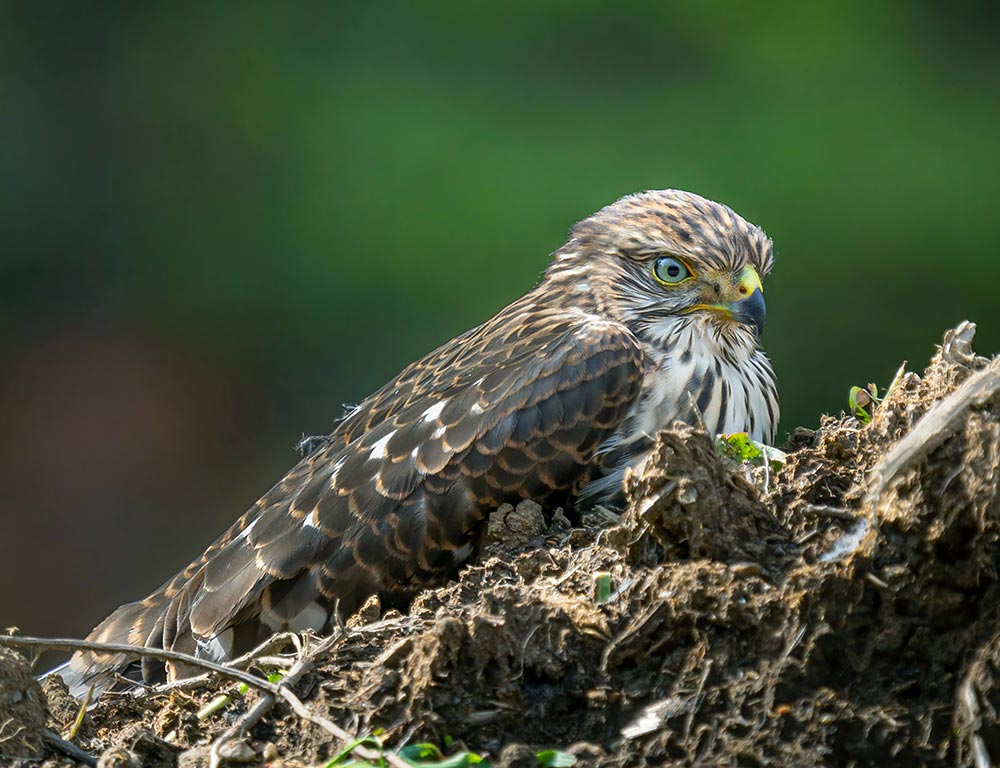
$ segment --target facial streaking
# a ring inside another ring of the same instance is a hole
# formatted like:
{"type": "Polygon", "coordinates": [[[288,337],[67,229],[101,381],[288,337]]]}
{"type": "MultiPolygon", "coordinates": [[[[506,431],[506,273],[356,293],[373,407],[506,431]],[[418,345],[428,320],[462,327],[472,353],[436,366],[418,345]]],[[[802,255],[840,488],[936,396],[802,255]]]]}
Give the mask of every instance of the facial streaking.
{"type": "Polygon", "coordinates": [[[549,274],[587,275],[589,283],[601,285],[609,297],[606,310],[616,315],[639,336],[659,345],[688,325],[743,360],[757,347],[766,317],[762,280],[773,266],[772,243],[763,232],[727,207],[688,192],[666,190],[640,193],[623,198],[576,225],[567,244],[557,252],[549,274]]]}

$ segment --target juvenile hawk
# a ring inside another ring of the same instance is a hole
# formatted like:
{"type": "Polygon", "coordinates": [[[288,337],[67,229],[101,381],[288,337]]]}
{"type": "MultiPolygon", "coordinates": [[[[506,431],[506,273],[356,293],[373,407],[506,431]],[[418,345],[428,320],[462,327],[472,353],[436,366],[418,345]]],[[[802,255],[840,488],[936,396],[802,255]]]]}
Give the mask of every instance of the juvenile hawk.
{"type": "MultiPolygon", "coordinates": [[[[766,315],[761,280],[773,267],[772,244],[764,233],[727,207],[687,192],[664,190],[627,196],[575,225],[538,285],[489,320],[418,360],[351,411],[335,427],[324,446],[298,463],[195,561],[146,598],[120,607],[94,630],[89,639],[167,648],[223,660],[278,630],[328,629],[334,607],[347,616],[373,593],[386,605],[403,605],[419,588],[441,583],[473,553],[486,516],[500,504],[528,498],[553,503],[613,503],[620,497],[622,472],[645,457],[656,431],[676,420],[701,421],[711,433],[748,432],[756,441],[773,442],[778,416],[775,376],[758,343],[766,315]]],[[[77,694],[92,684],[103,691],[134,659],[78,652],[64,674],[77,694]]],[[[146,659],[140,671],[148,683],[179,673],[146,659]]]]}

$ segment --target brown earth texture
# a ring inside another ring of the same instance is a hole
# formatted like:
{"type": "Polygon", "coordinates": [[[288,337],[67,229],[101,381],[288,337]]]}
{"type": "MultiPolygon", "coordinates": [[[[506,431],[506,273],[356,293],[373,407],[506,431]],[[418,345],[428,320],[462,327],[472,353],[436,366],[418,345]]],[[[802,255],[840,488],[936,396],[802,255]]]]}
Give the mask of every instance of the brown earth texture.
{"type": "MultiPolygon", "coordinates": [[[[866,424],[851,414],[824,418],[818,431],[795,430],[777,470],[721,458],[705,433],[683,426],[660,434],[653,458],[628,478],[629,506],[620,516],[599,510],[576,522],[529,502],[493,514],[477,559],[450,584],[419,596],[406,616],[369,604],[346,624],[312,667],[292,687],[305,706],[355,735],[373,736],[394,759],[405,744],[434,743],[453,765],[581,766],[988,766],[1000,760],[1000,494],[1000,360],[977,357],[970,348],[975,326],[966,323],[947,333],[924,374],[902,373],[866,424]]],[[[90,708],[71,739],[104,767],[250,765],[287,766],[378,765],[343,752],[345,744],[280,700],[243,736],[208,747],[257,703],[260,694],[214,675],[178,688],[106,695],[90,708]],[[197,712],[222,692],[233,700],[207,716],[197,712]]],[[[43,726],[66,736],[81,708],[56,678],[39,687],[18,654],[0,649],[0,753],[5,766],[82,766],[44,738],[43,726]]],[[[265,674],[277,659],[248,667],[265,674]]]]}

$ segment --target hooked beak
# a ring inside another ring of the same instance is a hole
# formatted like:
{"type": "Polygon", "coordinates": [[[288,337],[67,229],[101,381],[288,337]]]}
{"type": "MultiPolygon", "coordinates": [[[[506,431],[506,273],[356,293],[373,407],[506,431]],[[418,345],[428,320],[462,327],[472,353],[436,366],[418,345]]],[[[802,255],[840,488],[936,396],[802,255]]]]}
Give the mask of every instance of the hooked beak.
{"type": "Polygon", "coordinates": [[[755,288],[750,295],[731,304],[730,309],[733,319],[740,323],[754,326],[758,340],[763,335],[766,317],[766,306],[761,288],[755,288]]]}
{"type": "Polygon", "coordinates": [[[731,282],[716,296],[723,300],[718,303],[695,304],[690,310],[709,310],[733,322],[754,327],[758,340],[763,333],[766,317],[766,309],[760,277],[752,266],[746,265],[734,280],[730,277],[731,282]]]}

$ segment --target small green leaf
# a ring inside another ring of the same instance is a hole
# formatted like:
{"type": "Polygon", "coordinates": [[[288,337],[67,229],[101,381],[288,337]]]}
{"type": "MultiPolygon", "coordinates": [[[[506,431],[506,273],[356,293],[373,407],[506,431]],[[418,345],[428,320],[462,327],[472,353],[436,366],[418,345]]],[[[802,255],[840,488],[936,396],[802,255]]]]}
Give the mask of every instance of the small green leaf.
{"type": "Polygon", "coordinates": [[[425,761],[433,759],[438,760],[442,758],[442,753],[434,744],[426,743],[408,745],[399,749],[397,754],[406,761],[425,761]]]}
{"type": "Polygon", "coordinates": [[[352,751],[359,746],[370,746],[381,752],[383,748],[381,741],[373,736],[367,736],[358,739],[348,744],[336,755],[331,760],[324,764],[324,768],[348,768],[355,765],[363,765],[366,763],[359,763],[354,761],[346,762],[351,756],[352,751]]]}
{"type": "Polygon", "coordinates": [[[719,455],[738,461],[748,461],[761,458],[762,452],[746,432],[721,435],[716,440],[716,450],[719,455]]]}
{"type": "Polygon", "coordinates": [[[466,768],[466,766],[478,765],[484,762],[480,756],[473,753],[458,753],[450,758],[437,763],[426,764],[427,768],[466,768]]]}
{"type": "Polygon", "coordinates": [[[603,603],[610,600],[612,583],[610,573],[605,571],[594,573],[595,593],[595,601],[598,603],[603,603]]]}
{"type": "Polygon", "coordinates": [[[464,752],[446,757],[436,745],[429,743],[421,743],[406,746],[397,751],[397,755],[411,765],[421,768],[464,768],[468,766],[481,764],[483,760],[480,756],[469,752],[464,752]]]}
{"type": "Polygon", "coordinates": [[[860,387],[852,386],[849,391],[849,396],[848,401],[850,410],[853,412],[859,407],[858,402],[858,396],[863,391],[860,387]]]}
{"type": "Polygon", "coordinates": [[[721,456],[740,462],[749,462],[758,466],[763,466],[766,461],[771,470],[778,471],[787,461],[787,454],[782,451],[750,438],[747,433],[734,433],[732,434],[718,436],[715,443],[716,453],[721,456]]]}
{"type": "Polygon", "coordinates": [[[852,386],[849,392],[849,407],[851,411],[858,420],[865,424],[871,422],[871,416],[869,412],[865,407],[869,405],[872,401],[871,393],[866,390],[856,386],[852,386]]]}
{"type": "Polygon", "coordinates": [[[483,760],[480,756],[469,752],[463,752],[450,756],[439,761],[429,762],[422,761],[416,762],[411,762],[411,764],[420,768],[466,768],[470,766],[482,764],[483,760]]]}
{"type": "Polygon", "coordinates": [[[546,750],[536,753],[539,768],[569,768],[577,763],[577,758],[567,753],[556,750],[546,750]]]}

